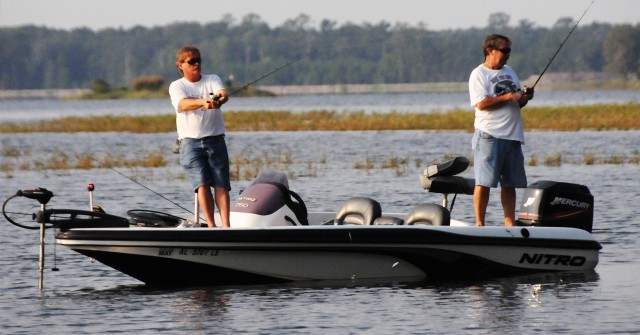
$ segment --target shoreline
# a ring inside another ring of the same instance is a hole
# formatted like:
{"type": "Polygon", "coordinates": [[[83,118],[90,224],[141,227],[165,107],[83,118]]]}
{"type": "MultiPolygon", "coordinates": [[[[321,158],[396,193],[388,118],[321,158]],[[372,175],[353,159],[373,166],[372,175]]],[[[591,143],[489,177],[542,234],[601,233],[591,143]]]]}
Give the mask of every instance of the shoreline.
{"type": "MultiPolygon", "coordinates": [[[[468,89],[468,82],[429,82],[425,83],[356,84],[308,85],[254,85],[255,89],[279,96],[296,95],[354,94],[387,93],[414,93],[437,92],[462,92],[468,89]]],[[[600,80],[574,81],[552,80],[549,82],[540,84],[535,88],[545,90],[579,90],[594,89],[607,90],[630,89],[636,90],[640,89],[640,81],[600,80]]],[[[63,99],[78,98],[91,93],[90,89],[75,88],[77,89],[35,89],[13,90],[0,90],[0,99],[33,98],[44,98],[63,99]]],[[[530,78],[522,82],[528,83],[530,78]]],[[[126,99],[137,99],[135,98],[122,98],[126,99]]]]}

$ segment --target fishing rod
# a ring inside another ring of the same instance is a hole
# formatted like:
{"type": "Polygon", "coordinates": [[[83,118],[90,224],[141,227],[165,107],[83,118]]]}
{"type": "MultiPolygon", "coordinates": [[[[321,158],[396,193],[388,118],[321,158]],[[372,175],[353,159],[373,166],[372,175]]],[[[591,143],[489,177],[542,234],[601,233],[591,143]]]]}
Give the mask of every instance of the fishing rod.
{"type": "Polygon", "coordinates": [[[570,31],[564,40],[549,61],[542,72],[539,76],[535,82],[532,87],[527,87],[525,90],[525,94],[527,94],[529,90],[532,93],[535,87],[545,73],[564,45],[577,27],[595,1],[596,0],[592,0],[591,2],[582,15],[571,30],[570,31]]]}
{"type": "Polygon", "coordinates": [[[159,193],[153,190],[139,182],[128,176],[115,169],[104,163],[94,158],[91,159],[104,167],[109,169],[126,178],[144,188],[158,196],[166,200],[176,206],[180,208],[193,215],[196,215],[191,211],[189,210],[177,203],[171,200],[159,193]]]}
{"type": "MultiPolygon", "coordinates": [[[[307,56],[315,52],[315,50],[309,51],[304,53],[296,58],[288,61],[284,64],[270,71],[251,81],[247,82],[242,86],[234,90],[226,96],[229,97],[247,88],[251,85],[271,75],[276,72],[280,71],[280,70],[301,60],[307,56]]],[[[217,101],[221,98],[213,93],[210,93],[211,97],[211,101],[217,101]]]]}

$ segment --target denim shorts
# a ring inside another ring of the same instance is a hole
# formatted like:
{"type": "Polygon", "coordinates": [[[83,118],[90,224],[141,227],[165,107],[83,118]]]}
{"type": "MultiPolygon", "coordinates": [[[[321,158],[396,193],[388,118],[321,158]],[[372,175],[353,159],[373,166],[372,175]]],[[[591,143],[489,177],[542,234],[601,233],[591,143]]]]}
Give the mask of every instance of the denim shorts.
{"type": "Polygon", "coordinates": [[[224,135],[212,136],[197,139],[185,138],[181,140],[180,149],[180,163],[193,186],[196,191],[200,186],[207,185],[217,187],[221,187],[227,190],[231,189],[230,185],[229,168],[229,158],[224,135]]]}
{"type": "Polygon", "coordinates": [[[502,187],[526,188],[527,182],[524,166],[524,158],[520,141],[498,139],[486,133],[476,130],[474,137],[474,165],[475,181],[476,185],[496,188],[498,184],[502,187]]]}

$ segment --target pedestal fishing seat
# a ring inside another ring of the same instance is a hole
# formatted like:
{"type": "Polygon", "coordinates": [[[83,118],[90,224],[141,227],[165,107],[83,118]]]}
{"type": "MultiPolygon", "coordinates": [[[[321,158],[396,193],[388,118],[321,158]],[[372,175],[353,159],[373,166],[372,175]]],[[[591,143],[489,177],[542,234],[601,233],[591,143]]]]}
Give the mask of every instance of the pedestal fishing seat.
{"type": "Polygon", "coordinates": [[[455,201],[455,197],[459,194],[473,195],[475,184],[474,178],[467,178],[456,175],[466,170],[469,165],[469,159],[460,156],[446,162],[429,166],[424,171],[419,177],[423,188],[427,191],[433,193],[439,193],[443,194],[443,198],[442,207],[448,208],[448,194],[455,194],[449,210],[451,212],[455,201]]]}

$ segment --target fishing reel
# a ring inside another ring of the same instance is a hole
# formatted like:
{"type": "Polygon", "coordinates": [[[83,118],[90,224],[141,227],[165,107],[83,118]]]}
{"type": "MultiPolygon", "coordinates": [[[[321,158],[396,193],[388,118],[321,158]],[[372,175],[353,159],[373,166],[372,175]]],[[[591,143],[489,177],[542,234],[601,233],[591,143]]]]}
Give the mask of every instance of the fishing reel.
{"type": "Polygon", "coordinates": [[[223,96],[223,97],[213,94],[215,93],[210,93],[210,97],[207,101],[207,106],[204,106],[200,109],[203,111],[207,110],[209,105],[213,108],[218,108],[223,104],[228,101],[228,96],[223,96]],[[218,105],[217,107],[214,105],[218,105]]]}
{"type": "Polygon", "coordinates": [[[213,94],[215,93],[210,93],[211,100],[210,101],[211,103],[215,102],[219,102],[221,104],[226,103],[224,102],[228,101],[228,97],[226,96],[221,97],[217,95],[213,94]]]}
{"type": "Polygon", "coordinates": [[[528,87],[525,85],[524,85],[522,90],[524,95],[526,95],[527,96],[529,100],[533,99],[534,93],[534,87],[528,87]]]}

